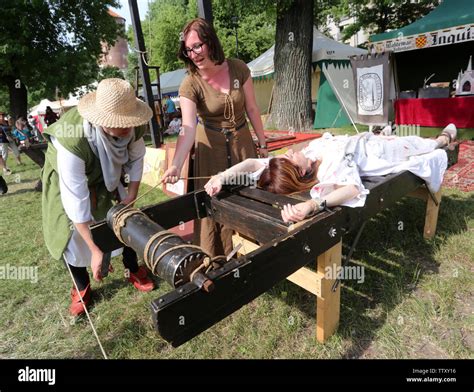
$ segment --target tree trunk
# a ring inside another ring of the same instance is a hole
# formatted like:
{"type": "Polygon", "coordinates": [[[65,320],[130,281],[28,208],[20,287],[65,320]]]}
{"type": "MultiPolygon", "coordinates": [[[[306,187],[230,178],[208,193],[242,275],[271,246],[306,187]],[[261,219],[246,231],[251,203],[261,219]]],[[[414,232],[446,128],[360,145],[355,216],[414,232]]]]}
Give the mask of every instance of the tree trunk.
{"type": "Polygon", "coordinates": [[[28,100],[27,95],[27,91],[26,87],[22,81],[19,77],[10,76],[5,78],[6,80],[9,91],[10,103],[10,115],[16,120],[20,116],[27,117],[27,104],[28,100]]]}
{"type": "Polygon", "coordinates": [[[285,10],[278,10],[277,17],[274,63],[275,77],[275,88],[272,115],[273,120],[278,129],[293,131],[299,131],[312,128],[312,112],[311,83],[312,61],[313,21],[313,0],[293,0],[290,6],[285,10]]]}

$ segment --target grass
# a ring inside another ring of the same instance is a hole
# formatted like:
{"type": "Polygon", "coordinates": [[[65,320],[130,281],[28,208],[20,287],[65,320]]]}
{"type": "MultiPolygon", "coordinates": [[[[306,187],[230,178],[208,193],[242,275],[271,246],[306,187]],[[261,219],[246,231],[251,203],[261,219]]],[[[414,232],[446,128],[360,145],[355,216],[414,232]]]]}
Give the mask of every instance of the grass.
{"type": "MultiPolygon", "coordinates": [[[[115,270],[103,283],[93,283],[95,299],[91,316],[109,358],[473,358],[474,342],[474,194],[446,190],[441,207],[436,237],[430,241],[423,240],[424,205],[420,200],[403,199],[395,207],[381,213],[368,224],[353,257],[353,264],[365,266],[365,281],[361,284],[354,281],[345,281],[342,287],[340,328],[324,345],[315,341],[315,297],[287,281],[282,282],[238,311],[181,347],[173,349],[156,334],[151,321],[150,301],[171,290],[167,284],[156,277],[157,289],[150,293],[139,293],[123,279],[123,265],[118,258],[112,260],[115,270]]],[[[38,281],[3,279],[0,284],[0,358],[101,358],[101,352],[86,319],[73,319],[68,315],[70,278],[64,266],[50,257],[44,245],[41,224],[41,194],[32,190],[41,171],[25,156],[26,166],[19,167],[9,160],[13,174],[6,179],[10,188],[8,195],[0,196],[0,266],[33,266],[38,268],[38,281]]],[[[160,191],[154,191],[139,201],[141,205],[156,203],[166,198],[160,191]]],[[[150,189],[144,184],[140,192],[150,189]]]]}

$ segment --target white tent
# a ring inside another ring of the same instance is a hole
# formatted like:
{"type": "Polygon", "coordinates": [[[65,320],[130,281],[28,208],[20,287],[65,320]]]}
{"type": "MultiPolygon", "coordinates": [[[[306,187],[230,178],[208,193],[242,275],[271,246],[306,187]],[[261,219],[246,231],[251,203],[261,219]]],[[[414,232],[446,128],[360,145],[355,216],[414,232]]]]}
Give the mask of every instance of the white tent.
{"type": "MultiPolygon", "coordinates": [[[[316,63],[323,60],[348,60],[351,55],[365,54],[367,51],[344,44],[338,42],[326,36],[313,27],[313,43],[312,62],[316,63]]],[[[273,62],[275,45],[273,46],[256,59],[247,64],[251,71],[252,78],[267,75],[274,73],[274,66],[273,62]]]]}
{"type": "MultiPolygon", "coordinates": [[[[260,56],[247,64],[250,69],[254,84],[256,100],[261,113],[267,113],[270,99],[274,83],[273,77],[274,69],[274,62],[273,64],[275,46],[273,46],[260,56]]],[[[315,64],[322,61],[339,60],[349,60],[350,56],[363,54],[367,51],[340,43],[326,36],[313,27],[313,44],[312,63],[315,64]]],[[[318,94],[320,79],[321,69],[317,66],[312,75],[312,100],[315,101],[318,94]]]]}
{"type": "Polygon", "coordinates": [[[61,107],[61,106],[58,101],[51,101],[47,99],[43,99],[39,104],[35,106],[30,110],[29,114],[35,116],[39,114],[44,114],[46,111],[46,109],[49,105],[53,111],[58,112],[60,111],[61,107]]]}
{"type": "MultiPolygon", "coordinates": [[[[160,75],[160,81],[161,91],[162,95],[166,95],[177,96],[180,85],[186,75],[186,69],[179,69],[177,70],[168,72],[160,75]]],[[[154,96],[158,95],[157,87],[152,85],[152,92],[154,96]]],[[[139,89],[139,95],[144,96],[143,89],[139,89]]],[[[155,79],[152,83],[156,83],[155,79]]]]}

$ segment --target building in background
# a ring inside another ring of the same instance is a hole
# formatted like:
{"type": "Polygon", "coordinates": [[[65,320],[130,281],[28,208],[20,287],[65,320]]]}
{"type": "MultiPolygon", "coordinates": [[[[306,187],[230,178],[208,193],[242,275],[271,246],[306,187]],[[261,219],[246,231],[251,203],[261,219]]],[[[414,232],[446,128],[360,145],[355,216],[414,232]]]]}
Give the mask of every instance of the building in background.
{"type": "MultiPolygon", "coordinates": [[[[103,43],[102,46],[104,55],[102,57],[100,64],[101,67],[112,66],[116,67],[123,71],[127,70],[128,62],[128,48],[127,39],[120,37],[118,39],[113,47],[108,48],[107,44],[103,43]]],[[[123,27],[123,31],[125,32],[126,24],[126,19],[109,9],[108,11],[109,15],[115,19],[117,23],[123,27]]]]}
{"type": "Polygon", "coordinates": [[[353,17],[344,17],[338,22],[337,22],[329,18],[327,25],[328,31],[331,37],[338,42],[342,42],[351,46],[356,47],[363,44],[368,42],[369,36],[365,30],[360,30],[349,39],[344,41],[342,40],[344,28],[356,22],[356,19],[353,17]]]}

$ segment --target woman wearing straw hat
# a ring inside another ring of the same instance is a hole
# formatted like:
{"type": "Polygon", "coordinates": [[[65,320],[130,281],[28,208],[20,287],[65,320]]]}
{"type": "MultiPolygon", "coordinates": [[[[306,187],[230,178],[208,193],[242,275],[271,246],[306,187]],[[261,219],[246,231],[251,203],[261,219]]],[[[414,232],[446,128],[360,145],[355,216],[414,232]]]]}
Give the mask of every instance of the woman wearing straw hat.
{"type": "MultiPolygon", "coordinates": [[[[256,157],[256,151],[246,118],[246,113],[259,140],[261,156],[266,157],[268,153],[260,113],[256,102],[250,70],[244,62],[238,59],[226,59],[221,45],[214,29],[206,20],[199,18],[191,21],[184,27],[178,56],[187,66],[188,72],[179,89],[183,131],[179,138],[172,164],[164,174],[162,181],[173,183],[177,181],[188,153],[195,143],[194,175],[198,177],[212,176],[243,160],[256,157]],[[203,119],[204,128],[199,127],[196,131],[196,113],[203,119]]],[[[220,225],[210,218],[196,220],[194,225],[195,240],[207,253],[213,256],[228,254],[232,251],[232,230],[220,225]]],[[[197,178],[194,183],[195,189],[203,188],[206,182],[204,178],[197,178]]]]}
{"type": "MultiPolygon", "coordinates": [[[[103,219],[115,199],[127,204],[135,200],[141,180],[145,150],[143,135],[144,129],[139,127],[147,123],[152,116],[152,111],[144,102],[136,98],[132,86],[126,81],[119,79],[104,79],[99,84],[96,92],[89,93],[80,100],[78,107],[70,110],[58,121],[46,129],[44,135],[49,142],[43,174],[43,227],[45,243],[53,258],[64,260],[72,274],[75,282],[71,295],[70,313],[75,316],[86,312],[81,302],[81,296],[86,306],[90,303],[91,292],[89,276],[86,267],[91,266],[94,279],[100,281],[102,277],[100,272],[104,255],[92,240],[89,225],[98,220],[103,219]],[[121,180],[124,176],[128,183],[128,191],[123,187],[121,180]]],[[[125,247],[123,257],[124,266],[129,272],[129,279],[139,291],[149,291],[153,289],[153,281],[147,277],[145,267],[138,267],[136,253],[125,247]]]]}

